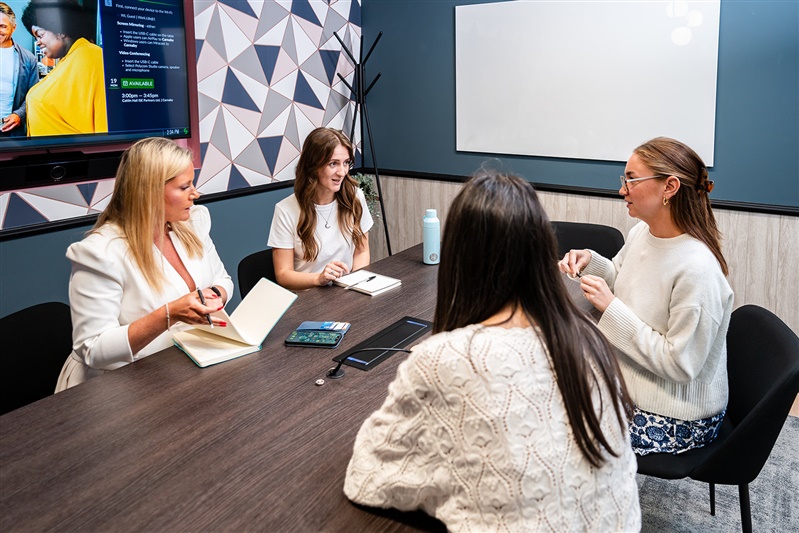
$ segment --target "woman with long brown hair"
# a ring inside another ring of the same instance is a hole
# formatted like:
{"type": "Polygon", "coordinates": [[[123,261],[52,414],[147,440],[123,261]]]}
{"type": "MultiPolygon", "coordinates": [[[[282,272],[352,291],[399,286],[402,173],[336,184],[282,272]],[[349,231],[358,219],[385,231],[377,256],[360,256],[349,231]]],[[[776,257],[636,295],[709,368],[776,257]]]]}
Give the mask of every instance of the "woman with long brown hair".
{"type": "Polygon", "coordinates": [[[635,407],[635,414],[630,430],[633,448],[640,455],[651,453],[674,453],[703,446],[717,437],[727,404],[726,335],[733,306],[733,293],[726,278],[729,269],[721,251],[720,236],[708,197],[714,185],[702,160],[691,148],[674,139],[658,137],[636,148],[627,163],[619,192],[625,199],[629,215],[642,220],[630,231],[624,247],[611,261],[590,250],[570,250],[559,263],[560,270],[572,276],[578,276],[586,298],[602,315],[597,325],[614,347],[635,407]]]}
{"type": "Polygon", "coordinates": [[[595,326],[571,303],[556,266],[556,244],[552,228],[531,184],[516,176],[497,174],[475,177],[467,183],[452,204],[444,229],[433,337],[419,344],[399,367],[384,405],[367,419],[358,433],[343,490],[351,500],[366,505],[410,510],[421,509],[443,521],[451,531],[521,531],[544,529],[555,531],[631,531],[640,529],[640,514],[635,477],[636,462],[626,437],[630,404],[612,350],[595,326]]]}
{"type": "Polygon", "coordinates": [[[327,284],[341,276],[368,265],[370,261],[367,231],[374,225],[364,195],[348,172],[354,163],[354,150],[352,144],[341,131],[328,128],[317,128],[311,132],[305,140],[295,172],[294,194],[276,204],[268,242],[273,249],[273,260],[278,283],[289,289],[299,290],[327,284]]]}

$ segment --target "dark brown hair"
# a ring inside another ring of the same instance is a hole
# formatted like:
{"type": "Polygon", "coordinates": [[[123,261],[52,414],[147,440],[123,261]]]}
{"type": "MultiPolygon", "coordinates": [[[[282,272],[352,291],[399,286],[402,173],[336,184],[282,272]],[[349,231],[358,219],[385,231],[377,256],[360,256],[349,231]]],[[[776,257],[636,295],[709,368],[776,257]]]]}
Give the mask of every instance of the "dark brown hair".
{"type": "Polygon", "coordinates": [[[694,150],[677,140],[665,137],[658,137],[641,145],[634,150],[643,164],[657,175],[662,175],[664,179],[670,176],[676,177],[681,183],[681,188],[669,199],[670,211],[673,221],[680,230],[703,242],[715,256],[725,276],[729,274],[727,263],[722,253],[720,241],[720,235],[709,199],[714,183],[708,179],[708,171],[703,161],[694,150]]]}
{"type": "Polygon", "coordinates": [[[487,320],[510,304],[514,311],[521,309],[532,323],[537,325],[543,338],[578,446],[587,460],[596,468],[605,462],[602,447],[616,457],[620,454],[611,448],[601,428],[600,420],[608,399],[625,434],[632,407],[616,360],[607,341],[590,320],[575,307],[567,293],[557,267],[556,241],[548,218],[531,184],[516,175],[490,174],[476,177],[467,182],[452,204],[445,225],[438,278],[437,304],[434,322],[434,332],[448,331],[487,320]],[[593,391],[599,391],[601,401],[598,415],[592,400],[593,391]]]}
{"type": "MultiPolygon", "coordinates": [[[[319,245],[314,236],[317,222],[315,204],[316,189],[318,182],[317,172],[328,163],[334,151],[340,145],[347,149],[350,161],[354,161],[354,151],[352,143],[341,131],[328,128],[316,128],[305,139],[295,173],[294,193],[300,206],[300,213],[297,232],[303,244],[303,257],[306,262],[315,260],[319,252],[319,245]]],[[[357,249],[366,237],[360,226],[363,209],[356,195],[357,183],[348,173],[342,181],[341,188],[335,195],[338,206],[338,223],[345,237],[350,236],[357,249]]]]}
{"type": "Polygon", "coordinates": [[[95,42],[96,26],[96,9],[85,8],[82,4],[75,0],[31,0],[24,10],[22,16],[23,25],[35,37],[33,26],[37,26],[56,34],[63,34],[74,40],[84,38],[91,42],[95,42]]]}

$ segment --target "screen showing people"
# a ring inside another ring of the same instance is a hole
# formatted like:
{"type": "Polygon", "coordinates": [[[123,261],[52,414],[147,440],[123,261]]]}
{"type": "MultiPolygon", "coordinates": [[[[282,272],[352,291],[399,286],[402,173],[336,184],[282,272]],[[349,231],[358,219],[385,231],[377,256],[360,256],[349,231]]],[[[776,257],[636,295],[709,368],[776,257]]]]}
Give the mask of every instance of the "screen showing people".
{"type": "Polygon", "coordinates": [[[166,0],[151,4],[135,0],[40,0],[18,1],[0,2],[0,50],[3,65],[0,69],[0,141],[7,147],[20,149],[41,147],[47,144],[74,143],[76,136],[89,143],[127,140],[155,135],[175,138],[190,137],[185,19],[182,0],[166,0]]]}

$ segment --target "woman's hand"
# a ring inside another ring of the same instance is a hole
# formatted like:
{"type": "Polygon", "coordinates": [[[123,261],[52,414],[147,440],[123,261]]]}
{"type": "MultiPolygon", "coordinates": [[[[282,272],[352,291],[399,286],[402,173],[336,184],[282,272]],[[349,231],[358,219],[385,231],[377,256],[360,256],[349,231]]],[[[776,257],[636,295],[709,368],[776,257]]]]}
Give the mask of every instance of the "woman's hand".
{"type": "Polygon", "coordinates": [[[581,282],[581,287],[587,300],[598,310],[603,313],[615,298],[614,295],[603,278],[591,275],[585,275],[580,278],[581,282]]]}
{"type": "Polygon", "coordinates": [[[586,249],[582,250],[577,250],[573,249],[566,253],[561,261],[558,262],[558,267],[560,271],[572,277],[578,277],[591,260],[592,256],[590,251],[586,249]]]}
{"type": "Polygon", "coordinates": [[[322,272],[320,272],[318,279],[318,283],[320,286],[324,285],[349,273],[349,269],[347,265],[340,261],[330,261],[325,267],[322,272]]]}
{"type": "MultiPolygon", "coordinates": [[[[208,325],[208,316],[224,307],[222,301],[211,289],[205,289],[202,294],[206,299],[206,305],[203,305],[196,290],[181,297],[134,321],[128,326],[128,340],[132,353],[136,354],[175,323],[180,322],[192,325],[208,325]]],[[[215,317],[210,317],[214,326],[226,327],[227,323],[215,317]]]]}
{"type": "MultiPolygon", "coordinates": [[[[220,310],[224,307],[222,300],[209,288],[202,291],[206,302],[204,305],[201,301],[199,295],[196,291],[187,294],[180,298],[169,303],[170,320],[172,324],[179,321],[193,325],[208,325],[208,315],[220,310]]],[[[226,327],[227,323],[218,318],[211,316],[212,322],[214,326],[226,327]]]]}
{"type": "Polygon", "coordinates": [[[206,300],[207,305],[213,307],[217,305],[217,303],[210,300],[218,300],[219,305],[225,306],[227,299],[227,292],[223,287],[215,286],[216,290],[214,288],[210,287],[202,290],[203,294],[206,300]]]}

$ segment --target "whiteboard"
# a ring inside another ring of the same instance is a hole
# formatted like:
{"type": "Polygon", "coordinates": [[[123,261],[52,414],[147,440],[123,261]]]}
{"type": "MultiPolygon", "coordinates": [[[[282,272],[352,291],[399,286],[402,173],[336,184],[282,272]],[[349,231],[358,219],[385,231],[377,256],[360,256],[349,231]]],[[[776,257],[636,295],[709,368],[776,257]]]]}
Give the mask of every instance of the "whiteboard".
{"type": "Polygon", "coordinates": [[[720,0],[680,2],[583,0],[523,1],[457,6],[455,10],[456,26],[456,148],[461,151],[617,161],[626,161],[634,148],[657,135],[673,137],[693,147],[708,166],[713,166],[720,0]]]}

